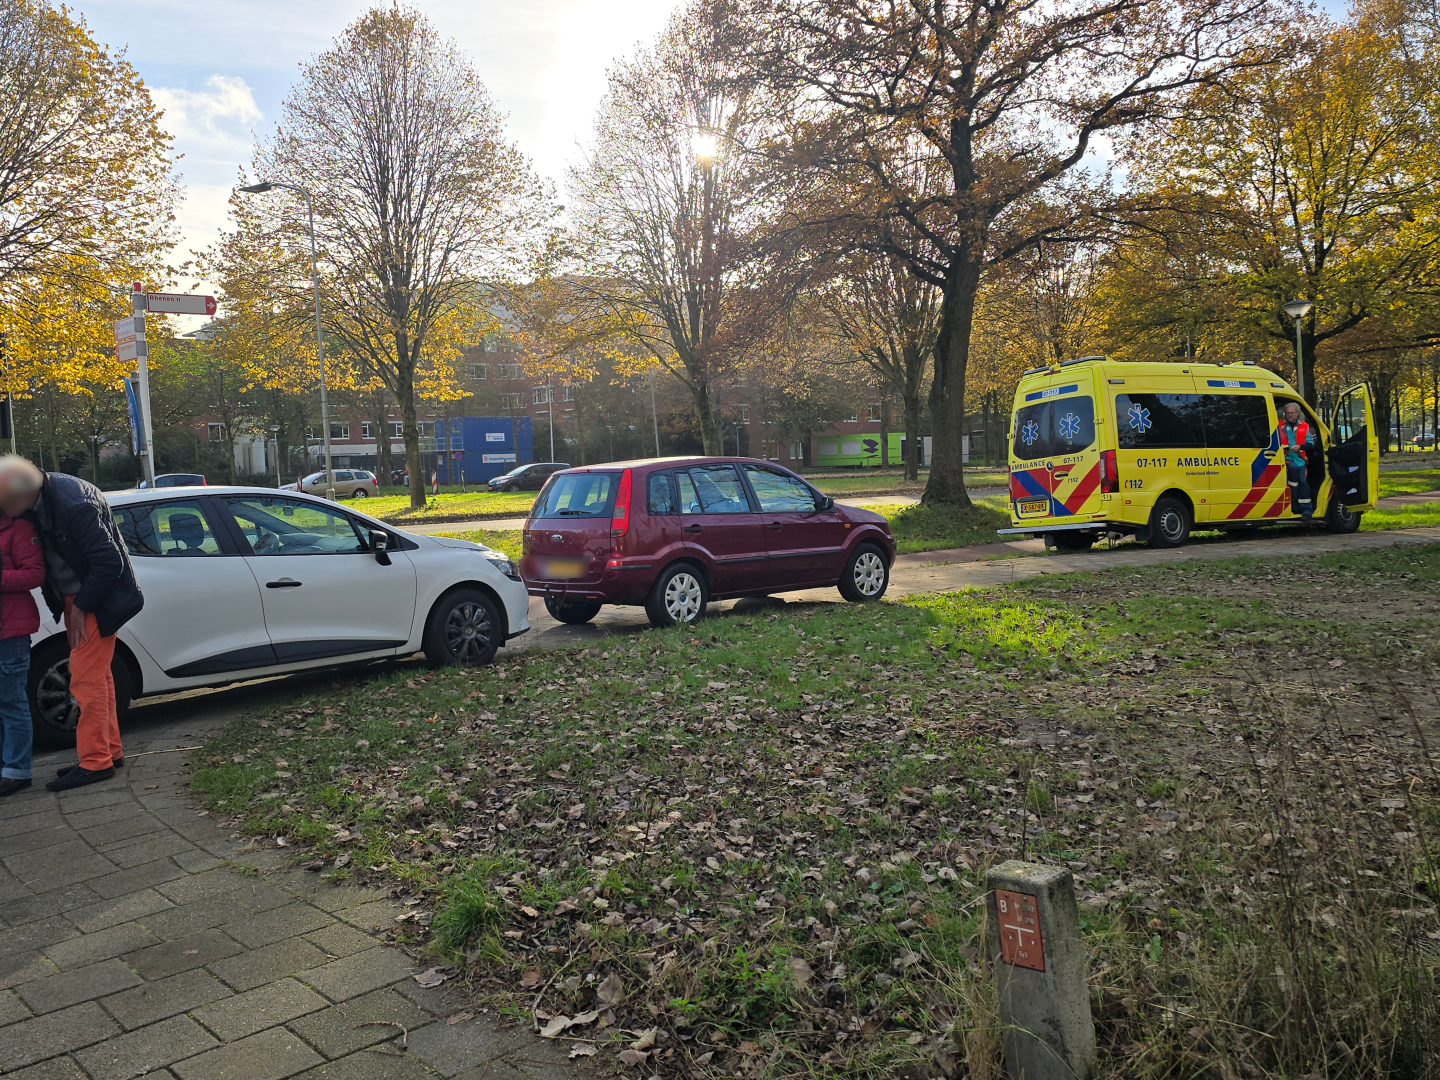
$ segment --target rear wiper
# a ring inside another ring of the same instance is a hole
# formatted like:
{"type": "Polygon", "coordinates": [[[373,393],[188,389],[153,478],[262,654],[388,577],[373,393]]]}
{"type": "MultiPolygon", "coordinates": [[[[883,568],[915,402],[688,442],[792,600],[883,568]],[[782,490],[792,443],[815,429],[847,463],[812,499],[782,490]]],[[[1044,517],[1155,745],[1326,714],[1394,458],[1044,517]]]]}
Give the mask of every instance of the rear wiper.
{"type": "Polygon", "coordinates": [[[566,509],[558,511],[558,516],[569,516],[573,515],[588,516],[593,516],[590,511],[574,509],[566,509]]]}

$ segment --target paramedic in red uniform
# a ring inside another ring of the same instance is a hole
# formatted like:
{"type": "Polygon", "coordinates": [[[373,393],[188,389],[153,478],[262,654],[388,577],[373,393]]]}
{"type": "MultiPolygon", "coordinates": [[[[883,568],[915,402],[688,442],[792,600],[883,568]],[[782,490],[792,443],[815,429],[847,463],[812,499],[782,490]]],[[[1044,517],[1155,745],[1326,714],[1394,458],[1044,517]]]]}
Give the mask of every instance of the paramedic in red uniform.
{"type": "Polygon", "coordinates": [[[1315,433],[1308,423],[1303,419],[1299,405],[1292,400],[1284,406],[1282,419],[1279,425],[1279,439],[1284,450],[1288,484],[1291,491],[1292,506],[1298,510],[1304,522],[1313,518],[1313,498],[1308,481],[1308,464],[1304,447],[1317,445],[1315,433]]]}
{"type": "Polygon", "coordinates": [[[143,600],[121,533],[99,488],[68,474],[43,472],[26,459],[9,455],[0,460],[0,509],[12,518],[26,517],[38,533],[45,569],[42,594],[55,618],[63,616],[70,650],[70,691],[80,708],[77,727],[78,765],[65,768],[45,787],[51,791],[68,790],[111,778],[123,761],[111,667],[117,630],[142,610],[143,600]]]}

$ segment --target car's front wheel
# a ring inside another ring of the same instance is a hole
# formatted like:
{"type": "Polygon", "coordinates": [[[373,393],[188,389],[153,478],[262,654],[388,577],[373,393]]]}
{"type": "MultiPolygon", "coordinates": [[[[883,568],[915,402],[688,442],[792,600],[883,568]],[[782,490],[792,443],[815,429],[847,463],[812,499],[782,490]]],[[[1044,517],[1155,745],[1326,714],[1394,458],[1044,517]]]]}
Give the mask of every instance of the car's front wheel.
{"type": "Polygon", "coordinates": [[[846,601],[856,603],[877,600],[883,596],[888,586],[888,565],[882,552],[871,544],[860,544],[850,556],[838,584],[839,590],[846,601]]]}
{"type": "Polygon", "coordinates": [[[1337,496],[1332,499],[1326,518],[1326,528],[1330,533],[1344,534],[1356,532],[1360,528],[1362,513],[1346,505],[1337,496]]]}
{"type": "Polygon", "coordinates": [[[490,663],[503,639],[502,623],[497,609],[491,598],[478,589],[460,588],[443,596],[431,611],[422,643],[428,663],[433,667],[456,666],[479,666],[490,663]]]}
{"type": "Polygon", "coordinates": [[[694,564],[680,563],[666,569],[655,582],[646,604],[646,611],[652,626],[663,627],[693,623],[703,613],[708,602],[708,592],[702,572],[694,564]]]}
{"type": "MultiPolygon", "coordinates": [[[[38,746],[61,749],[75,746],[80,709],[70,693],[69,648],[64,636],[48,640],[32,650],[27,681],[27,697],[31,712],[34,741],[38,746]]],[[[133,685],[130,670],[121,656],[115,655],[111,669],[115,690],[117,718],[123,721],[133,694],[133,685]]]]}

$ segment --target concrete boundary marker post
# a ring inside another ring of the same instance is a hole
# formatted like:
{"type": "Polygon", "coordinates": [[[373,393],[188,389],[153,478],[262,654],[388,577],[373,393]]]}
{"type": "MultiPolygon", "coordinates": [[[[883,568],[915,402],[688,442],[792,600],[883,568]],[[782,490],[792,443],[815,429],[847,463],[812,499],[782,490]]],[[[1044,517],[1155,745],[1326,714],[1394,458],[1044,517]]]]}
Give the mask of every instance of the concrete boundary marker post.
{"type": "Polygon", "coordinates": [[[1096,1045],[1088,987],[1088,956],[1081,940],[1072,872],[1062,867],[1011,860],[991,868],[986,878],[990,947],[1009,1080],[1089,1080],[1097,1072],[1096,1045]]]}

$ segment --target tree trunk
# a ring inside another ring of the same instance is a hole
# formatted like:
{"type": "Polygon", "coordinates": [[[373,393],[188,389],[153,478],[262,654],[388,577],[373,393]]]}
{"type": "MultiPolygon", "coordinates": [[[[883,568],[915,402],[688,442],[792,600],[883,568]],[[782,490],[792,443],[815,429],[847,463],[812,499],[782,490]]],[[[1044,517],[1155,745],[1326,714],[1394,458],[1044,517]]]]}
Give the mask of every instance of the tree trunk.
{"type": "Polygon", "coordinates": [[[692,382],[692,395],[697,419],[706,456],[719,456],[725,454],[718,425],[714,412],[713,402],[707,378],[701,377],[692,382]]]}
{"type": "Polygon", "coordinates": [[[393,468],[392,463],[391,442],[389,433],[388,410],[381,404],[376,407],[373,421],[376,433],[377,476],[381,485],[388,485],[393,468]]]}
{"type": "Polygon", "coordinates": [[[1391,424],[1391,390],[1394,380],[1393,374],[1382,369],[1375,372],[1373,377],[1367,379],[1374,411],[1377,436],[1384,434],[1378,441],[1379,453],[1388,456],[1391,424]]]}
{"type": "Polygon", "coordinates": [[[967,246],[956,253],[947,272],[942,298],[940,326],[935,354],[935,367],[930,399],[934,427],[931,470],[922,502],[928,505],[940,504],[966,508],[972,504],[964,480],[963,441],[966,426],[965,383],[976,296],[980,278],[979,241],[974,247],[967,246]]]}
{"type": "Polygon", "coordinates": [[[1430,449],[1440,449],[1440,350],[1430,354],[1430,449]]]}
{"type": "Polygon", "coordinates": [[[397,397],[402,417],[402,434],[405,447],[406,464],[409,474],[410,505],[412,509],[423,509],[427,504],[426,483],[420,446],[420,435],[418,427],[413,380],[409,372],[401,365],[397,397]]]}
{"type": "Polygon", "coordinates": [[[921,400],[918,388],[904,390],[904,403],[906,447],[905,460],[905,478],[910,481],[918,481],[918,469],[923,460],[923,446],[920,435],[921,400]]]}
{"type": "Polygon", "coordinates": [[[879,388],[881,396],[881,433],[881,448],[882,468],[888,468],[890,464],[889,453],[889,435],[891,423],[891,405],[893,392],[887,384],[881,383],[879,388]]]}

